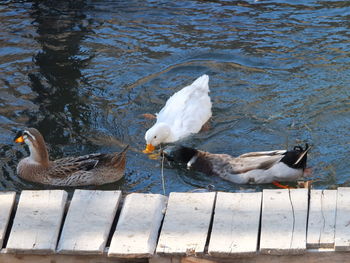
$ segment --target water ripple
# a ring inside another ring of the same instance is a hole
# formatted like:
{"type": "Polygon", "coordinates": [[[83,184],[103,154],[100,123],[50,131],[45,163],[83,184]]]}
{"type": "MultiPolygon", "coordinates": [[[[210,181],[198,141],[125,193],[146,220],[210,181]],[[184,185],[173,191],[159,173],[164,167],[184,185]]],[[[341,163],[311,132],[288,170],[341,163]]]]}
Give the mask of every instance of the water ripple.
{"type": "MultiPolygon", "coordinates": [[[[160,110],[167,98],[202,74],[209,74],[213,111],[210,131],[194,136],[182,142],[208,151],[240,154],[249,151],[282,148],[307,141],[314,145],[308,162],[314,169],[315,187],[330,188],[336,185],[349,185],[347,159],[349,149],[349,102],[350,92],[347,86],[350,81],[349,28],[350,3],[346,1],[226,1],[222,0],[208,1],[91,1],[83,0],[74,2],[36,1],[8,1],[0,2],[0,19],[2,26],[0,30],[0,162],[1,166],[0,189],[18,190],[25,189],[39,189],[43,186],[23,182],[15,174],[15,168],[19,159],[28,154],[27,150],[12,144],[13,130],[28,126],[35,126],[43,132],[53,158],[96,151],[115,151],[126,143],[131,145],[128,161],[127,175],[123,181],[102,187],[102,189],[121,189],[125,191],[162,192],[160,177],[160,164],[139,152],[144,146],[144,132],[154,123],[141,117],[143,113],[154,113],[160,110]]],[[[186,191],[214,184],[216,189],[230,191],[260,189],[253,186],[238,186],[221,180],[167,165],[164,171],[167,191],[186,191]]]]}

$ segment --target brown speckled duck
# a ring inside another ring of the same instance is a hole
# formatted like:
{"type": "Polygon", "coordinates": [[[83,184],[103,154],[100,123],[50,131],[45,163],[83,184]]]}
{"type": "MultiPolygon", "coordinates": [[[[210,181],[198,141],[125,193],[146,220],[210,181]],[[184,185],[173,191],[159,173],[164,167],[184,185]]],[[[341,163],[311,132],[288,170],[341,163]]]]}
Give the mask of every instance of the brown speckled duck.
{"type": "Polygon", "coordinates": [[[300,146],[296,146],[291,150],[280,150],[260,152],[253,152],[234,157],[227,154],[215,154],[183,146],[168,146],[162,151],[165,157],[171,161],[175,161],[187,164],[187,169],[191,168],[209,175],[218,176],[226,180],[239,184],[245,184],[249,183],[256,184],[271,183],[279,181],[286,182],[295,181],[303,176],[307,160],[307,153],[310,148],[307,143],[304,149],[300,146]]]}
{"type": "Polygon", "coordinates": [[[17,174],[22,178],[26,180],[38,183],[57,186],[71,186],[100,185],[115,182],[121,179],[124,175],[126,159],[126,151],[128,146],[123,149],[120,153],[105,154],[97,153],[76,157],[70,157],[59,159],[54,161],[50,161],[44,139],[40,132],[34,128],[29,128],[18,133],[15,139],[15,143],[24,143],[29,146],[30,156],[25,158],[20,161],[17,167],[17,174]]]}

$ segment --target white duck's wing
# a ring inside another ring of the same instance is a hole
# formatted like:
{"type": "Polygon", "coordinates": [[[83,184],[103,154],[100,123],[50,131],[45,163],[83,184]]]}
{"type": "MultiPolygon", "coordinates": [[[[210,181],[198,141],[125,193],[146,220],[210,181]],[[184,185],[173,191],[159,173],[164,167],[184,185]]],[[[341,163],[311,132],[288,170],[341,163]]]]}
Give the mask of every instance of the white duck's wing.
{"type": "Polygon", "coordinates": [[[209,88],[208,84],[209,78],[207,75],[203,75],[192,83],[190,86],[187,86],[182,89],[169,98],[162,110],[157,114],[157,122],[164,122],[169,124],[172,128],[173,133],[177,135],[180,138],[199,131],[203,125],[211,116],[211,103],[209,95],[208,97],[209,88]]]}
{"type": "Polygon", "coordinates": [[[179,117],[178,114],[180,112],[184,112],[185,108],[189,101],[194,99],[198,93],[203,94],[208,94],[209,90],[208,82],[209,78],[206,74],[197,79],[190,85],[183,88],[177,92],[172,95],[167,101],[165,105],[157,115],[157,121],[162,122],[169,122],[169,120],[173,120],[179,117]]]}

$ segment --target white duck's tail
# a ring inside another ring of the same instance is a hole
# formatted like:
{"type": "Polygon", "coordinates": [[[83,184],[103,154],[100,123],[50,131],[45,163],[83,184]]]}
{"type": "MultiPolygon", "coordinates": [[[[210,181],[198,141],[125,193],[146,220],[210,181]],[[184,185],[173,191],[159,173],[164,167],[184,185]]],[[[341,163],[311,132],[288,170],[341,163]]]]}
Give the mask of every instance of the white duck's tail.
{"type": "Polygon", "coordinates": [[[209,84],[208,86],[209,80],[209,76],[205,74],[195,80],[191,85],[191,86],[195,86],[199,88],[200,89],[202,89],[209,92],[209,84]]]}

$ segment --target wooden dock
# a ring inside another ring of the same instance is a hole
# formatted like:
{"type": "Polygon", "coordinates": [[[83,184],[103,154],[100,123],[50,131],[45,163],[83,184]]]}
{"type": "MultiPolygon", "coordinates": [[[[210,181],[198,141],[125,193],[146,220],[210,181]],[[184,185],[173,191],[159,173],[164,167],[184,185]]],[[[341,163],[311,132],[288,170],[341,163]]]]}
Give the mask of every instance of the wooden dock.
{"type": "Polygon", "coordinates": [[[167,197],[157,194],[148,194],[132,193],[123,198],[120,191],[75,190],[71,201],[67,201],[67,192],[60,190],[22,191],[17,202],[15,192],[0,192],[0,262],[27,262],[31,263],[52,262],[61,263],[120,262],[180,263],[251,262],[289,262],[346,262],[350,256],[350,237],[350,188],[339,188],[335,190],[317,190],[299,189],[267,190],[255,193],[233,193],[219,192],[197,193],[172,193],[167,197]]]}

